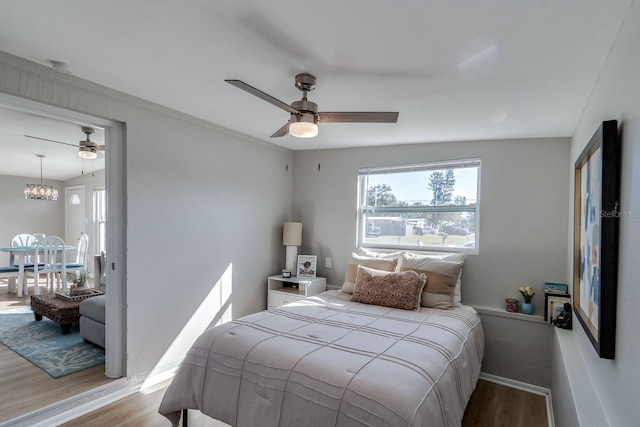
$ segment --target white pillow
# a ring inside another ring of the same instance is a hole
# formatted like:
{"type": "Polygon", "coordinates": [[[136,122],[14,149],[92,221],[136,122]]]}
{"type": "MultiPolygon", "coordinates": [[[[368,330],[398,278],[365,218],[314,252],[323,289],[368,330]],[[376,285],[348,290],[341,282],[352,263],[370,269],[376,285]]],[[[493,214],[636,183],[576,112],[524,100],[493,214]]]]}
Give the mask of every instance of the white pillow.
{"type": "MultiPolygon", "coordinates": [[[[421,259],[437,259],[450,262],[455,262],[464,263],[465,255],[460,253],[431,253],[427,254],[421,253],[414,253],[403,251],[399,264],[399,269],[407,265],[413,265],[421,259]]],[[[453,306],[461,306],[461,281],[462,269],[461,267],[455,286],[453,300],[453,306]]]]}
{"type": "MultiPolygon", "coordinates": [[[[381,252],[373,251],[363,248],[358,249],[362,256],[370,257],[375,258],[399,258],[403,255],[403,251],[389,252],[381,252]]],[[[351,255],[355,256],[358,254],[354,253],[351,255]]]]}

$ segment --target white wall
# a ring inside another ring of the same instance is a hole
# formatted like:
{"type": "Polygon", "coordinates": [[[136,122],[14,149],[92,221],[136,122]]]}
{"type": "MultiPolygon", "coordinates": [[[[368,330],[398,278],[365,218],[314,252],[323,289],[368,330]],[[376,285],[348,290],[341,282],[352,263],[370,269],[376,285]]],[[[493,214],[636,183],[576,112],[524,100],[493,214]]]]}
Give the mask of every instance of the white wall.
{"type": "MultiPolygon", "coordinates": [[[[0,175],[0,246],[10,246],[11,240],[15,235],[23,233],[40,233],[64,237],[64,205],[62,201],[64,197],[64,184],[60,181],[44,180],[43,183],[55,186],[59,192],[58,201],[31,200],[25,199],[23,191],[27,183],[38,183],[39,179],[12,176],[0,175]]],[[[9,253],[0,252],[0,265],[8,265],[9,259],[9,253]]]]}
{"type": "MultiPolygon", "coordinates": [[[[482,158],[479,255],[467,256],[463,270],[462,287],[463,303],[504,308],[506,297],[520,297],[517,288],[529,283],[537,292],[533,300],[537,314],[543,313],[542,290],[544,281],[562,281],[566,278],[568,198],[569,194],[567,178],[570,141],[567,137],[542,139],[456,142],[441,144],[419,144],[403,146],[304,151],[294,152],[293,219],[303,222],[303,241],[299,253],[318,255],[318,275],[328,277],[328,283],[341,286],[350,254],[356,247],[356,224],[357,214],[356,185],[358,167],[406,164],[475,157],[482,158]],[[325,257],[332,257],[334,268],[325,269],[325,257]]],[[[549,385],[551,376],[551,327],[517,320],[500,318],[486,322],[487,354],[483,371],[541,385],[549,385]]]]}
{"type": "Polygon", "coordinates": [[[124,123],[125,137],[126,228],[127,376],[139,380],[150,374],[176,367],[197,335],[211,322],[237,317],[266,308],[266,277],[278,271],[285,260],[281,243],[282,223],[289,219],[291,203],[291,173],[285,171],[285,165],[291,160],[289,151],[167,109],[0,52],[0,90],[8,94],[31,99],[124,123]]]}
{"type": "MultiPolygon", "coordinates": [[[[573,331],[570,335],[575,352],[581,360],[565,360],[566,364],[585,365],[580,375],[589,380],[610,426],[637,425],[640,414],[640,371],[637,366],[640,353],[640,288],[637,281],[640,276],[640,264],[637,257],[640,252],[640,217],[640,191],[637,186],[640,181],[640,80],[638,72],[640,68],[640,2],[634,1],[596,84],[573,137],[569,165],[572,171],[575,161],[602,121],[613,119],[619,120],[619,132],[622,142],[620,209],[629,213],[635,213],[636,217],[621,217],[620,222],[616,342],[615,360],[600,360],[579,323],[575,322],[573,331]]],[[[575,403],[579,406],[578,414],[580,418],[583,391],[574,384],[569,384],[570,392],[574,394],[575,403]]],[[[568,251],[566,279],[572,281],[572,251],[568,251]]],[[[555,410],[570,413],[572,408],[558,405],[555,410]]],[[[572,205],[569,219],[570,229],[573,223],[572,205]]],[[[572,248],[572,232],[567,245],[572,248]]],[[[571,189],[573,187],[573,176],[570,172],[571,189]]],[[[573,201],[573,190],[568,200],[573,201]]],[[[581,418],[584,425],[589,419],[581,418]]],[[[569,392],[566,387],[561,391],[569,392]]]]}

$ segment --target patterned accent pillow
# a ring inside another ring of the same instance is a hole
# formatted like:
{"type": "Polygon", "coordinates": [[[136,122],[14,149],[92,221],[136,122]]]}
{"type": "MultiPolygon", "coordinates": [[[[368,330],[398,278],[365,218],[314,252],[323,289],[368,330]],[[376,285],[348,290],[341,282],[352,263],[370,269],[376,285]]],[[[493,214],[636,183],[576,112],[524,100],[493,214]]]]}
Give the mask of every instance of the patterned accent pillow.
{"type": "Polygon", "coordinates": [[[351,262],[347,265],[347,269],[345,275],[345,279],[341,291],[352,295],[356,280],[358,266],[361,265],[374,269],[392,272],[397,271],[398,258],[375,258],[357,255],[358,254],[352,254],[351,262]]]}
{"type": "Polygon", "coordinates": [[[374,269],[362,266],[358,266],[356,281],[351,301],[409,310],[419,311],[422,291],[427,281],[426,275],[417,273],[413,271],[403,272],[388,272],[374,269]]]}
{"type": "Polygon", "coordinates": [[[421,301],[421,305],[425,307],[444,309],[451,309],[454,305],[454,295],[456,284],[462,268],[463,262],[452,262],[435,259],[426,259],[414,260],[409,264],[405,258],[401,271],[413,271],[426,274],[429,279],[424,289],[421,301]]]}

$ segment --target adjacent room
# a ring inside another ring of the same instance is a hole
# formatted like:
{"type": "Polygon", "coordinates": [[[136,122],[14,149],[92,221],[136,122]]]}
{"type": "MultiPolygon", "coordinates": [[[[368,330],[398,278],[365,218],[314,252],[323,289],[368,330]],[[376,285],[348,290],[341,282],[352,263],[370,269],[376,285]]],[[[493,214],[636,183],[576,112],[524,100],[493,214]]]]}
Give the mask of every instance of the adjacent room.
{"type": "Polygon", "coordinates": [[[0,17],[0,352],[1,425],[22,425],[126,425],[296,425],[419,425],[632,426],[640,416],[640,384],[634,357],[640,352],[637,241],[640,225],[640,97],[636,67],[640,67],[640,5],[637,0],[538,2],[461,1],[245,2],[101,2],[3,1],[0,17]],[[73,339],[72,351],[56,347],[73,339]]]}

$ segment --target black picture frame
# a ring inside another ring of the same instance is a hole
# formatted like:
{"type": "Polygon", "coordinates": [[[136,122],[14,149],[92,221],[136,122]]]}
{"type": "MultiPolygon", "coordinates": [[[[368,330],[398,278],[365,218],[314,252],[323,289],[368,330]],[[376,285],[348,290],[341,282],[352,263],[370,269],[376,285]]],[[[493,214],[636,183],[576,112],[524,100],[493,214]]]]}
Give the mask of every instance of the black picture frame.
{"type": "Polygon", "coordinates": [[[619,208],[620,154],[617,120],[603,122],[575,162],[573,277],[573,306],[575,314],[599,356],[606,359],[613,359],[615,355],[615,341],[617,297],[619,208]]]}
{"type": "Polygon", "coordinates": [[[564,308],[564,303],[571,302],[571,299],[569,295],[557,295],[545,294],[545,315],[544,320],[552,324],[557,316],[558,306],[562,311],[564,308]]]}

